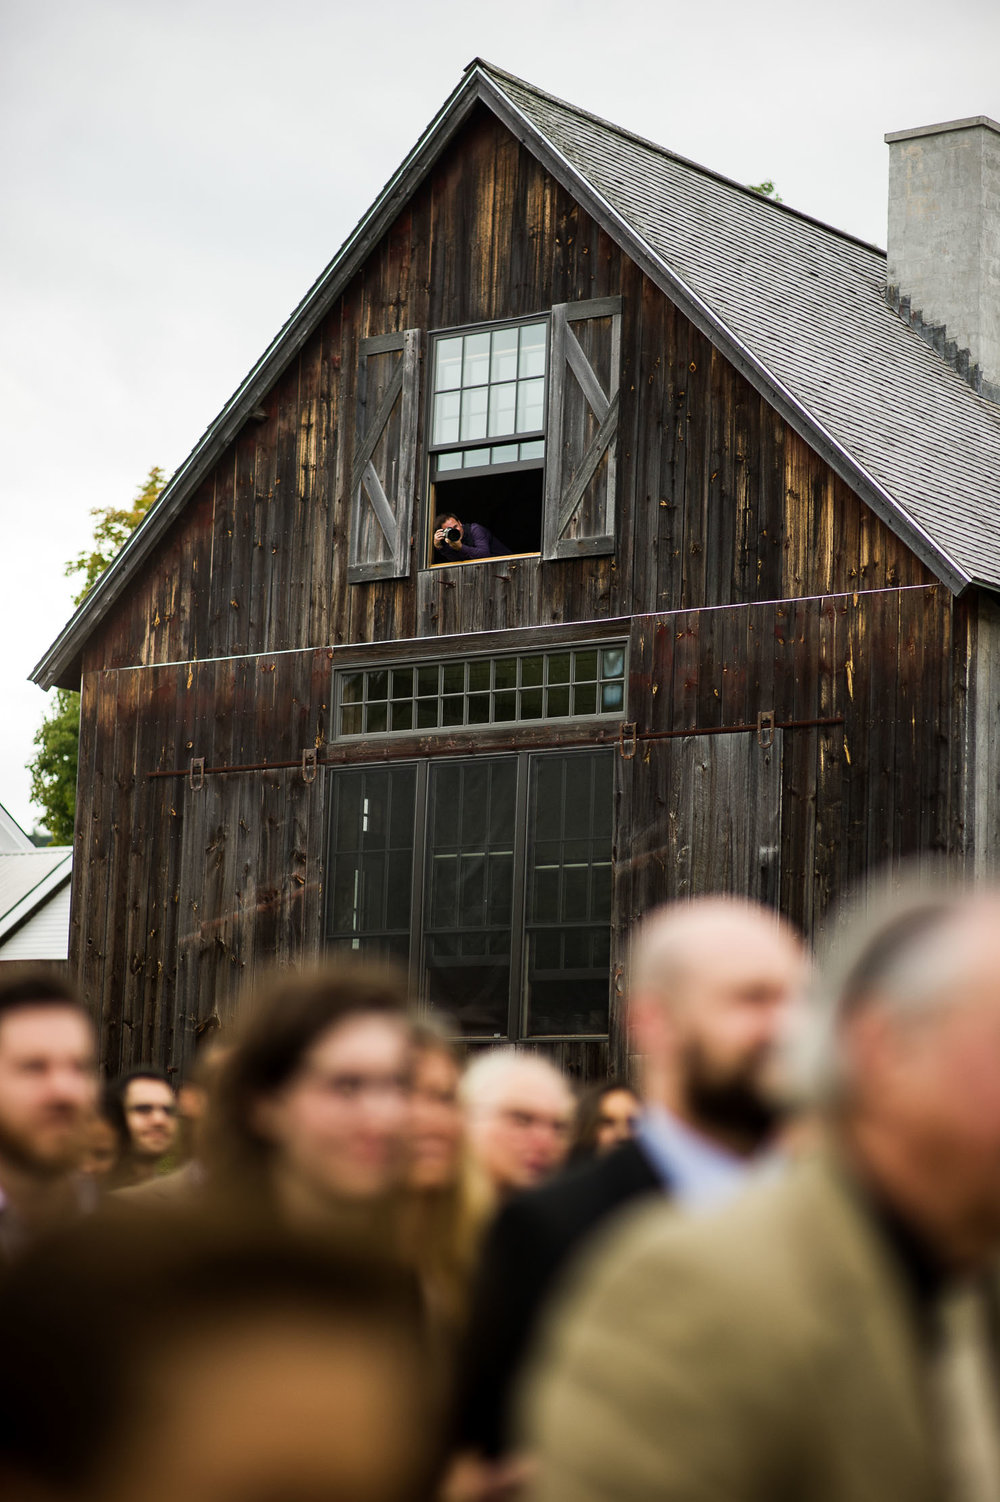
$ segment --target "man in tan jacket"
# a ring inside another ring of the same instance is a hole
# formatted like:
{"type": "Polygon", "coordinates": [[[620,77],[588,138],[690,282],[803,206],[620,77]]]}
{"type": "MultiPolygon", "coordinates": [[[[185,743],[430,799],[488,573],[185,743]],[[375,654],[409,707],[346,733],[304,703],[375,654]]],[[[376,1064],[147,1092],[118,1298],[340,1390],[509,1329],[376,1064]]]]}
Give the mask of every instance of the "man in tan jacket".
{"type": "Polygon", "coordinates": [[[863,932],[829,991],[823,1044],[828,1142],[823,1150],[753,1189],[718,1214],[680,1218],[661,1208],[642,1210],[591,1268],[551,1337],[548,1355],[525,1397],[529,1442],[540,1467],[531,1502],[982,1502],[1000,1500],[1000,1456],[992,1288],[984,1281],[1000,1246],[1000,903],[924,893],[915,896],[863,932]]]}

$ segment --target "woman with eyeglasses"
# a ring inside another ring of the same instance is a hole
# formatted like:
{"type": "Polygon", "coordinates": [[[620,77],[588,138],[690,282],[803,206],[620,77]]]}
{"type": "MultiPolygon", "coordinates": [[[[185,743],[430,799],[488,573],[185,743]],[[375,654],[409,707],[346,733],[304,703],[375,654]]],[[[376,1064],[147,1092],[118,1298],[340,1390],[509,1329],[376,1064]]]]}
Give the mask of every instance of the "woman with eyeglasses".
{"type": "Polygon", "coordinates": [[[221,1068],[208,1121],[206,1156],[207,1198],[252,1217],[306,1231],[328,1232],[386,1247],[392,1239],[393,1200],[403,1178],[412,1060],[405,988],[395,973],[345,960],[308,970],[285,972],[253,1001],[245,1030],[221,1068]]]}

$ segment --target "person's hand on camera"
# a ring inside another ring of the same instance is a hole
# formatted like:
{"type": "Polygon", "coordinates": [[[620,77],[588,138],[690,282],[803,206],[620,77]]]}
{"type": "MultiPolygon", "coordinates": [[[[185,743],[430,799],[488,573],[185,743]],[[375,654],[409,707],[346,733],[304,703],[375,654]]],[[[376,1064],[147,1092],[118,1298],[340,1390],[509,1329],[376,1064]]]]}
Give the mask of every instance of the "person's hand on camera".
{"type": "Polygon", "coordinates": [[[462,529],[461,524],[449,524],[436,530],[434,536],[435,547],[442,548],[447,547],[457,551],[462,547],[462,529]]]}

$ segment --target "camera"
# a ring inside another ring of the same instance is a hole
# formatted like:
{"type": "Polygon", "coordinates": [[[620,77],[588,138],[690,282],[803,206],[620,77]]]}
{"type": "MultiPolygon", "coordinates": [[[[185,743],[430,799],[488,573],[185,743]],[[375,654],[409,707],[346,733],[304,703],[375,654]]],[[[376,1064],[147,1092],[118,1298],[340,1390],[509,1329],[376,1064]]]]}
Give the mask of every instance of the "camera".
{"type": "Polygon", "coordinates": [[[449,527],[444,529],[444,535],[446,540],[450,542],[456,542],[460,541],[462,535],[460,529],[456,527],[449,527]]]}

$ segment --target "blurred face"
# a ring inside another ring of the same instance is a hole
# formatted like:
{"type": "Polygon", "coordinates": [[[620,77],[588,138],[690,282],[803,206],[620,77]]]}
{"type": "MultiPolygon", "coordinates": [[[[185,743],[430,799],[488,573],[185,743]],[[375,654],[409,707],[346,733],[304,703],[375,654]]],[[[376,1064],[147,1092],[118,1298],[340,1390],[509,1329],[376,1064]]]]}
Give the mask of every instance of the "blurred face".
{"type": "Polygon", "coordinates": [[[424,1047],[416,1055],[410,1109],[410,1122],[407,1135],[409,1164],[408,1181],[411,1188],[419,1190],[445,1188],[456,1180],[463,1135],[463,1119],[457,1099],[458,1066],[447,1052],[424,1047]]]}
{"type": "Polygon", "coordinates": [[[173,1147],[177,1136],[178,1118],[176,1099],[173,1091],[169,1085],[160,1080],[139,1078],[129,1082],[125,1089],[123,1105],[132,1151],[139,1159],[159,1159],[173,1147]]]}
{"type": "Polygon", "coordinates": [[[84,1150],[80,1165],[81,1171],[95,1179],[104,1180],[116,1165],[118,1154],[118,1139],[114,1129],[102,1116],[95,1116],[86,1129],[84,1150]]]}
{"type": "Polygon", "coordinates": [[[96,1105],[97,1083],[93,1031],[86,1017],[74,1008],[24,1006],[13,1011],[0,1022],[0,1157],[14,1168],[42,1176],[58,1176],[77,1167],[85,1142],[85,1134],[96,1105]]]}
{"type": "Polygon", "coordinates": [[[404,1021],[378,1015],[360,1015],[328,1028],[307,1051],[297,1072],[282,1090],[262,1101],[258,1108],[258,1127],[277,1149],[276,1172],[288,1191],[302,1203],[368,1199],[382,1195],[398,1182],[403,1169],[405,1136],[408,1123],[411,1056],[404,1021]]]}
{"type": "Polygon", "coordinates": [[[568,1152],[572,1104],[569,1090],[559,1079],[531,1071],[523,1073],[513,1070],[499,1084],[490,1100],[473,1109],[469,1125],[469,1140],[478,1161],[497,1190],[506,1193],[531,1187],[550,1177],[563,1163],[568,1152]]]}
{"type": "Polygon", "coordinates": [[[638,998],[635,1005],[637,1042],[664,1071],[666,1104],[698,1130],[738,1151],[752,1151],[765,1140],[777,1123],[776,1054],[788,1024],[791,1008],[801,995],[806,975],[805,951],[788,932],[760,914],[721,911],[695,918],[687,947],[665,996],[638,998]]]}
{"type": "Polygon", "coordinates": [[[603,1096],[600,1103],[595,1142],[597,1153],[605,1153],[633,1137],[640,1107],[637,1099],[629,1090],[612,1090],[603,1096]]]}
{"type": "Polygon", "coordinates": [[[982,957],[951,990],[947,1007],[910,1017],[874,1013],[858,1019],[853,1030],[862,1036],[854,1067],[861,1115],[874,1124],[891,1160],[905,1159],[913,1167],[903,1185],[904,1209],[907,1197],[949,1257],[972,1264],[1000,1249],[1000,941],[992,935],[979,947],[982,957]]]}
{"type": "Polygon", "coordinates": [[[300,1314],[264,1313],[258,1321],[202,1331],[174,1351],[159,1351],[147,1399],[100,1480],[100,1502],[178,1502],[318,1502],[322,1498],[350,1498],[362,1502],[389,1502],[413,1495],[407,1483],[423,1448],[417,1425],[412,1379],[400,1355],[382,1337],[306,1319],[300,1314]]]}
{"type": "Polygon", "coordinates": [[[203,1131],[210,1100],[222,1068],[232,1053],[232,1044],[221,1042],[209,1044],[207,1052],[198,1057],[196,1078],[185,1081],[177,1091],[177,1103],[179,1118],[179,1128],[187,1131],[187,1146],[195,1158],[200,1157],[203,1150],[203,1131]]]}

